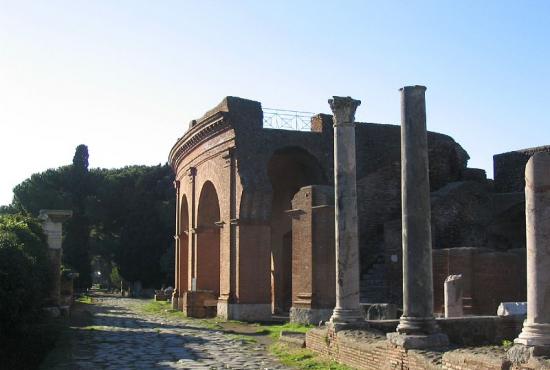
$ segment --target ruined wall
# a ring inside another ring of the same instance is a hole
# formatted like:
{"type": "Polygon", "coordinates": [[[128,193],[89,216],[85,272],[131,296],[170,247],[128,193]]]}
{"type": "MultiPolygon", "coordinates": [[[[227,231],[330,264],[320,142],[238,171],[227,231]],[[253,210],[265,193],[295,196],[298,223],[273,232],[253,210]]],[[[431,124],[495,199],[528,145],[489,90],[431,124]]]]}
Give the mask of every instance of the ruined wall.
{"type": "MultiPolygon", "coordinates": [[[[326,328],[315,328],[306,333],[306,347],[324,356],[361,370],[393,369],[398,370],[406,369],[411,370],[480,370],[531,370],[548,368],[550,362],[546,359],[521,365],[514,365],[507,358],[503,347],[496,346],[480,348],[446,348],[434,350],[407,350],[402,347],[391,344],[385,339],[384,333],[373,330],[367,331],[356,330],[352,331],[343,330],[336,333],[329,333],[326,328]]],[[[494,337],[493,343],[500,343],[502,339],[514,337],[514,333],[520,330],[522,322],[510,322],[503,320],[495,319],[492,325],[483,324],[474,330],[484,331],[483,335],[494,337]]],[[[462,327],[472,328],[477,323],[455,323],[452,329],[450,324],[445,327],[446,330],[456,330],[460,331],[462,327]]],[[[457,337],[452,332],[450,337],[457,337]]]]}
{"type": "MultiPolygon", "coordinates": [[[[384,223],[400,217],[401,213],[401,179],[400,126],[368,123],[356,123],[357,172],[358,209],[362,273],[366,273],[368,269],[378,254],[383,254],[384,246],[384,223]]],[[[469,157],[462,147],[449,136],[432,132],[428,132],[430,186],[433,192],[450,182],[460,180],[466,168],[469,157]]]]}
{"type": "Polygon", "coordinates": [[[450,249],[433,250],[434,312],[444,314],[444,282],[447,276],[454,274],[463,274],[465,314],[486,315],[495,315],[500,302],[526,301],[526,260],[524,249],[502,252],[492,250],[484,248],[454,248],[450,249]]]}
{"type": "Polygon", "coordinates": [[[550,152],[550,146],[542,146],[533,148],[519,150],[493,155],[493,161],[494,177],[495,191],[503,193],[510,192],[523,192],[525,187],[525,182],[524,178],[525,166],[531,155],[537,152],[550,152]]]}
{"type": "MultiPolygon", "coordinates": [[[[186,200],[188,221],[180,223],[190,230],[197,226],[198,197],[204,184],[211,180],[219,199],[220,217],[220,298],[245,304],[270,304],[271,256],[273,247],[285,245],[274,239],[287,234],[289,230],[277,230],[283,209],[275,209],[278,216],[274,217],[274,202],[280,206],[279,198],[284,198],[290,208],[291,190],[302,186],[333,183],[333,138],[332,115],[320,114],[312,117],[312,129],[307,132],[263,128],[263,111],[259,102],[228,96],[221,103],[198,120],[191,122],[189,129],[173,148],[169,157],[180,187],[180,201],[186,200]],[[275,175],[269,171],[274,158],[282,154],[286,162],[296,159],[295,163],[280,162],[275,175]],[[188,173],[193,167],[197,174],[192,179],[188,173]],[[300,177],[284,171],[297,173],[304,167],[300,177]],[[285,182],[285,174],[295,180],[285,182]]],[[[496,197],[482,170],[467,168],[468,154],[450,136],[429,132],[428,136],[434,248],[487,247],[504,250],[522,247],[523,234],[516,232],[522,215],[522,199],[501,193],[496,197]]],[[[383,258],[387,269],[395,276],[401,268],[400,215],[400,126],[357,122],[356,129],[358,208],[362,275],[366,273],[376,258],[383,258]]],[[[508,175],[500,169],[508,166],[506,153],[495,157],[495,167],[503,189],[508,175]]],[[[189,264],[182,260],[180,283],[188,287],[191,281],[189,264]]],[[[399,302],[401,287],[393,280],[388,293],[390,301],[399,302]]],[[[189,238],[178,238],[189,245],[179,249],[183,254],[190,254],[194,236],[191,232],[189,238]]],[[[515,174],[521,165],[515,164],[515,174]]]]}

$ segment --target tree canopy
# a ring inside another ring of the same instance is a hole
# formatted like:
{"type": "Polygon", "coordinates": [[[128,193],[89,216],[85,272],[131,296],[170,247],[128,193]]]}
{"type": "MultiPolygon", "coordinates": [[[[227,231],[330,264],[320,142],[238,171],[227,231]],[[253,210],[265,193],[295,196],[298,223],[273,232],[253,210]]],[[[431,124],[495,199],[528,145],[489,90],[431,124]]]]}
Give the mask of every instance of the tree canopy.
{"type": "Polygon", "coordinates": [[[112,265],[118,267],[118,274],[128,282],[141,281],[144,286],[157,287],[163,283],[170,284],[173,278],[173,264],[166,263],[172,256],[175,194],[172,185],[174,178],[171,168],[167,165],[147,166],[131,166],[115,169],[88,168],[89,153],[86,145],[78,145],[71,164],[34,174],[14,188],[14,198],[12,204],[1,208],[0,213],[21,212],[37,216],[40,209],[72,209],[73,217],[64,223],[63,263],[81,273],[77,285],[82,288],[91,286],[91,260],[93,256],[99,256],[112,265]]]}

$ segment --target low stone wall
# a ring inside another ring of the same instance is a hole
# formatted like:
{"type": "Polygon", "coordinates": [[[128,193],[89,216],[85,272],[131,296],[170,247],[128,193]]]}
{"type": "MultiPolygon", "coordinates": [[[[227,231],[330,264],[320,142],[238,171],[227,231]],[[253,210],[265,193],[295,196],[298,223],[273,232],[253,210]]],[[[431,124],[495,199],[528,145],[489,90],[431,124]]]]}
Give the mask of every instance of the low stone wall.
{"type": "Polygon", "coordinates": [[[398,369],[440,369],[441,352],[406,350],[391,344],[385,340],[385,336],[381,332],[356,331],[340,331],[333,336],[329,335],[326,328],[311,329],[306,335],[306,347],[314,351],[337,361],[361,370],[398,369]]]}
{"type": "MultiPolygon", "coordinates": [[[[445,318],[438,318],[437,323],[448,336],[453,345],[466,346],[476,346],[493,344],[500,345],[503,340],[511,340],[517,337],[522,328],[523,317],[474,316],[465,316],[467,317],[445,318]]],[[[371,328],[384,333],[394,332],[400,320],[367,320],[371,328]]]]}
{"type": "Polygon", "coordinates": [[[317,328],[309,331],[306,335],[306,347],[324,356],[361,370],[390,370],[394,369],[423,370],[443,369],[448,370],[523,370],[550,369],[550,361],[542,358],[532,359],[528,363],[519,365],[512,364],[506,357],[506,349],[501,346],[488,346],[453,349],[449,348],[438,350],[407,350],[389,343],[382,332],[374,330],[345,330],[330,334],[326,328],[317,328]]]}

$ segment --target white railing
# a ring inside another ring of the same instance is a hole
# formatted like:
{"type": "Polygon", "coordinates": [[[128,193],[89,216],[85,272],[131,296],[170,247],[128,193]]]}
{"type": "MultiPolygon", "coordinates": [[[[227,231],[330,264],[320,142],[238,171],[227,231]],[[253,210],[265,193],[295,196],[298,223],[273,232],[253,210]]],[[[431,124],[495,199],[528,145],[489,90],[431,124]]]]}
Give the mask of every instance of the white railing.
{"type": "Polygon", "coordinates": [[[314,114],[315,113],[295,111],[263,108],[263,128],[302,131],[311,131],[311,119],[314,114]]]}

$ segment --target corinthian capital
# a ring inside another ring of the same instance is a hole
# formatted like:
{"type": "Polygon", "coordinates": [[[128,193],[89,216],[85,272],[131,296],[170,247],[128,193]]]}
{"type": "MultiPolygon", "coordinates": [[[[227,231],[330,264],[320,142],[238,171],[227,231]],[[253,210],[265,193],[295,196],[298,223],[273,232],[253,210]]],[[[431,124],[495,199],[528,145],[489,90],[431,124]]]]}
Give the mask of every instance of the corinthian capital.
{"type": "Polygon", "coordinates": [[[343,97],[333,96],[333,99],[329,99],[328,102],[332,111],[334,116],[333,118],[335,126],[349,124],[353,124],[355,120],[355,114],[357,107],[361,104],[361,100],[355,100],[350,97],[343,97]]]}

